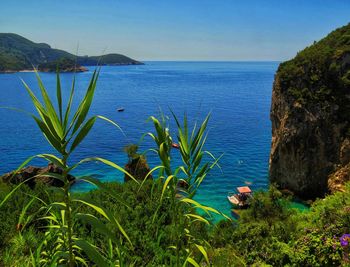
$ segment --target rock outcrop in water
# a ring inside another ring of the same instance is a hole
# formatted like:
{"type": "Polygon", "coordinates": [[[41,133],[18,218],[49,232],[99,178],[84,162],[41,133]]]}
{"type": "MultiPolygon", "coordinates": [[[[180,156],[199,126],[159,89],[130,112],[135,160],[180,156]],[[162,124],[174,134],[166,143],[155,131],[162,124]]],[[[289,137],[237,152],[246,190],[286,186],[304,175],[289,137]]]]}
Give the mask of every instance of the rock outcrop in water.
{"type": "Polygon", "coordinates": [[[350,24],[331,32],[327,37],[298,53],[295,58],[280,65],[275,77],[273,88],[271,112],[272,130],[272,144],[270,158],[270,181],[277,184],[281,189],[288,189],[303,198],[312,198],[324,195],[327,191],[342,190],[344,182],[349,180],[350,162],[350,31],[350,24]]]}
{"type": "Polygon", "coordinates": [[[135,144],[130,144],[124,147],[124,151],[128,156],[128,162],[125,166],[124,170],[128,173],[125,173],[124,178],[124,182],[127,182],[134,179],[143,181],[145,179],[151,179],[153,178],[151,174],[150,173],[151,170],[148,164],[145,156],[137,153],[139,147],[135,144]],[[129,176],[132,175],[132,177],[129,176]]]}
{"type": "MultiPolygon", "coordinates": [[[[152,170],[148,166],[146,159],[144,157],[140,156],[131,160],[132,161],[125,165],[125,171],[132,175],[132,176],[137,180],[143,181],[147,176],[147,179],[152,179],[152,175],[148,173],[152,170]]],[[[126,182],[132,180],[132,179],[129,175],[125,174],[124,177],[124,181],[126,182]]]]}
{"type": "MultiPolygon", "coordinates": [[[[41,183],[46,185],[58,187],[63,187],[63,182],[59,180],[52,177],[47,176],[48,173],[62,174],[62,169],[53,164],[50,164],[46,167],[41,167],[29,166],[24,168],[20,170],[15,174],[12,172],[3,175],[0,178],[1,181],[6,183],[13,184],[19,184],[27,180],[26,184],[33,189],[37,183],[41,183]]],[[[68,175],[68,180],[74,182],[75,177],[71,175],[68,175]]]]}

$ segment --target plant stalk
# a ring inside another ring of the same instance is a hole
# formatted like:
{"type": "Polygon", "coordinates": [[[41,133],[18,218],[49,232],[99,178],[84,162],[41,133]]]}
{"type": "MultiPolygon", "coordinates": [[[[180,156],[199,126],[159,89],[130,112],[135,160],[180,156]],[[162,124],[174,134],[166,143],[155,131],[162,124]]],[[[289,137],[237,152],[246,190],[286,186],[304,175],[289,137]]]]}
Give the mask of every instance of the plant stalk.
{"type": "Polygon", "coordinates": [[[64,187],[64,201],[66,206],[66,210],[67,230],[68,247],[69,255],[69,259],[68,266],[73,267],[74,267],[74,256],[73,252],[72,229],[72,223],[71,206],[71,202],[69,190],[70,188],[70,182],[68,178],[68,169],[66,164],[68,155],[64,155],[62,161],[65,168],[63,171],[64,187]]]}

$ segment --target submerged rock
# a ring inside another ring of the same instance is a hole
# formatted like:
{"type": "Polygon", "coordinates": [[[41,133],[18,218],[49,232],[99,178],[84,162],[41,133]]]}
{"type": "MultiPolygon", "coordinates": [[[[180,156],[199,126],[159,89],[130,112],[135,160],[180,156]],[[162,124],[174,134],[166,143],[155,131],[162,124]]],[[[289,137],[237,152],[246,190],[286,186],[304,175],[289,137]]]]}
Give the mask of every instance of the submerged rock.
{"type": "MultiPolygon", "coordinates": [[[[350,24],[331,33],[327,37],[298,53],[295,58],[280,65],[275,77],[273,88],[271,110],[272,134],[272,142],[269,166],[270,181],[277,184],[280,189],[287,189],[292,191],[297,195],[305,199],[322,196],[329,191],[328,180],[331,174],[342,168],[350,162],[350,28],[350,24]]],[[[344,183],[346,175],[336,175],[337,179],[332,179],[332,189],[337,188],[336,183],[344,183]]],[[[350,171],[348,167],[344,171],[350,171]]]]}
{"type": "MultiPolygon", "coordinates": [[[[44,176],[44,174],[51,173],[62,174],[62,169],[53,164],[50,164],[46,167],[41,167],[29,166],[19,170],[14,176],[14,172],[7,173],[0,177],[3,182],[11,184],[18,184],[28,180],[26,183],[29,187],[34,188],[37,183],[42,183],[50,186],[61,187],[63,186],[63,182],[59,180],[52,177],[44,176]],[[37,177],[30,179],[35,176],[37,177]]],[[[75,177],[71,175],[68,175],[68,180],[74,183],[75,177]]]]}

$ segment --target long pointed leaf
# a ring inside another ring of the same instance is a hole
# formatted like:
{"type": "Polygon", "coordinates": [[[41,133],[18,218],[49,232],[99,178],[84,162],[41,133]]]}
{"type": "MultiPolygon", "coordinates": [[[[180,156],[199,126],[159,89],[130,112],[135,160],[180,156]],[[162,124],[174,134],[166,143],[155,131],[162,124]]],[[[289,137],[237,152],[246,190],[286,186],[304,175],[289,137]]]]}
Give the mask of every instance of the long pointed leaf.
{"type": "Polygon", "coordinates": [[[67,125],[68,127],[68,122],[70,114],[72,103],[74,95],[75,85],[75,75],[73,78],[70,94],[65,113],[63,124],[63,126],[66,132],[66,136],[68,134],[67,125]]]}
{"type": "Polygon", "coordinates": [[[92,158],[87,158],[80,161],[71,167],[70,166],[69,171],[73,170],[74,169],[80,165],[87,162],[95,161],[99,161],[113,168],[114,168],[127,175],[138,184],[140,184],[138,180],[125,170],[125,169],[118,165],[113,162],[106,159],[101,158],[97,157],[90,157],[92,158]]]}
{"type": "Polygon", "coordinates": [[[79,219],[83,222],[85,223],[86,222],[93,226],[95,230],[105,235],[108,239],[112,239],[113,241],[117,242],[117,240],[114,234],[107,228],[105,224],[101,222],[98,218],[90,214],[86,214],[78,213],[75,215],[77,219],[79,219]]]}
{"type": "Polygon", "coordinates": [[[61,142],[54,137],[49,129],[45,123],[36,117],[34,116],[33,118],[37,124],[40,129],[47,140],[57,151],[61,153],[62,151],[61,142]]]}
{"type": "Polygon", "coordinates": [[[118,230],[121,232],[131,245],[132,245],[132,243],[130,239],[116,218],[106,210],[94,204],[82,199],[76,199],[78,198],[72,200],[78,202],[79,202],[84,204],[92,208],[104,217],[109,221],[117,226],[118,230]]]}
{"type": "Polygon", "coordinates": [[[47,115],[48,115],[59,137],[63,137],[63,130],[60,123],[59,119],[53,105],[51,100],[44,86],[40,76],[39,75],[37,71],[35,71],[35,73],[38,83],[45,105],[47,111],[47,115]]]}
{"type": "Polygon", "coordinates": [[[130,209],[130,208],[122,198],[117,195],[114,191],[110,189],[97,179],[94,178],[89,176],[84,176],[82,177],[76,177],[76,180],[79,181],[83,181],[91,184],[97,187],[101,190],[105,191],[107,193],[119,202],[125,206],[130,209]]]}
{"type": "Polygon", "coordinates": [[[86,241],[82,239],[78,239],[73,242],[80,248],[81,248],[92,261],[98,265],[96,266],[105,267],[110,267],[110,266],[106,258],[103,256],[101,254],[97,249],[97,247],[96,247],[87,241],[86,241]]]}
{"type": "Polygon", "coordinates": [[[99,75],[99,71],[95,71],[91,80],[85,96],[78,109],[75,124],[73,130],[73,134],[78,130],[85,119],[89,111],[93,98],[96,86],[97,80],[99,75]]]}
{"type": "Polygon", "coordinates": [[[175,177],[174,175],[170,175],[170,177],[169,175],[164,183],[161,195],[161,200],[162,200],[166,189],[169,184],[175,177]]]}
{"type": "Polygon", "coordinates": [[[209,260],[208,255],[204,247],[200,245],[195,244],[198,249],[204,257],[208,265],[209,265],[209,260]]]}
{"type": "Polygon", "coordinates": [[[89,132],[93,126],[97,118],[98,117],[92,117],[84,124],[76,136],[72,144],[70,149],[70,153],[72,153],[74,150],[81,142],[86,136],[89,132]]]}
{"type": "Polygon", "coordinates": [[[59,111],[60,122],[62,123],[63,122],[62,105],[62,99],[61,86],[60,77],[58,69],[57,70],[57,77],[56,75],[57,82],[56,89],[57,99],[59,111]]]}

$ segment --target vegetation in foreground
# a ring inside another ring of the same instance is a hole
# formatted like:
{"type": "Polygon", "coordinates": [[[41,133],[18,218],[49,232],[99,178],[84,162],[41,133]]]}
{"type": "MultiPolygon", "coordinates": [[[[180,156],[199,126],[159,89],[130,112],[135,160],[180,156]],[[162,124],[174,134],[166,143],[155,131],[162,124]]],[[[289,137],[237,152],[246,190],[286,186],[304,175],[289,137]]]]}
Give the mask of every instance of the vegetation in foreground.
{"type": "MultiPolygon", "coordinates": [[[[193,223],[189,230],[195,239],[205,240],[208,244],[209,265],[198,251],[195,256],[200,266],[327,266],[348,266],[349,246],[346,234],[350,232],[350,184],[345,192],[340,192],[314,202],[309,211],[300,211],[290,207],[291,203],[272,187],[269,192],[257,192],[251,207],[242,213],[238,221],[223,220],[215,225],[208,226],[199,222],[193,223]]],[[[86,221],[74,220],[74,227],[78,235],[97,247],[101,254],[107,255],[112,263],[123,261],[125,266],[174,266],[174,255],[169,248],[174,242],[174,231],[172,218],[176,216],[184,220],[185,208],[174,215],[169,198],[159,206],[159,201],[162,191],[162,185],[153,180],[147,180],[141,188],[133,180],[125,183],[108,183],[105,187],[123,199],[126,205],[119,205],[115,199],[104,190],[98,189],[76,196],[91,201],[112,213],[121,223],[132,243],[132,247],[125,237],[120,236],[120,254],[112,253],[104,233],[97,231],[86,221]],[[153,214],[157,208],[160,214],[154,218],[153,214]]],[[[33,190],[24,185],[0,210],[0,236],[1,266],[33,266],[31,255],[45,239],[45,222],[37,219],[45,214],[40,201],[33,200],[34,196],[46,202],[56,201],[60,198],[55,189],[49,189],[43,185],[39,185],[33,190]]],[[[112,224],[97,211],[92,214],[104,223],[111,234],[118,236],[118,232],[112,224]]],[[[79,215],[89,212],[88,207],[78,204],[74,208],[79,215]]],[[[1,199],[10,189],[7,185],[1,184],[1,199]]],[[[89,257],[83,252],[81,257],[89,257]]],[[[88,260],[89,265],[94,264],[88,260]]]]}
{"type": "MultiPolygon", "coordinates": [[[[210,221],[195,211],[200,210],[208,215],[219,212],[212,208],[201,205],[193,199],[198,188],[211,169],[217,165],[218,160],[210,153],[203,150],[206,139],[205,132],[209,117],[208,115],[200,126],[195,126],[190,132],[186,115],[182,125],[174,114],[178,129],[178,138],[183,165],[172,167],[170,153],[172,146],[172,139],[164,119],[160,122],[157,118],[151,117],[156,132],[147,134],[154,140],[156,148],[153,150],[159,157],[161,164],[148,172],[144,180],[140,182],[118,165],[108,160],[97,157],[82,159],[78,162],[69,164],[70,156],[89,133],[98,118],[104,120],[120,128],[114,122],[102,116],[96,116],[88,117],[94,94],[100,70],[96,70],[93,74],[85,94],[75,112],[71,109],[75,88],[75,80],[73,80],[68,102],[66,106],[62,103],[61,81],[57,73],[56,103],[54,104],[47,92],[39,75],[35,72],[39,86],[42,100],[37,97],[25,82],[23,83],[37,111],[37,115],[31,114],[45,138],[57,154],[41,154],[30,157],[18,168],[20,169],[27,164],[34,158],[41,158],[58,167],[62,171],[42,173],[40,175],[59,180],[63,186],[57,189],[54,194],[43,189],[48,198],[30,194],[31,199],[23,208],[17,228],[21,232],[32,220],[40,222],[39,229],[43,229],[42,238],[34,251],[30,250],[30,261],[26,264],[45,266],[52,266],[65,265],[70,266],[95,264],[99,266],[120,266],[134,264],[133,260],[129,261],[124,260],[125,251],[132,251],[134,247],[133,242],[122,225],[118,215],[94,203],[93,199],[88,199],[70,192],[73,181],[69,178],[71,171],[86,162],[100,162],[118,170],[122,172],[139,186],[137,192],[141,191],[148,177],[154,172],[158,171],[157,185],[161,188],[152,214],[147,214],[152,220],[152,224],[157,223],[158,217],[163,218],[162,209],[163,203],[169,202],[169,236],[171,243],[166,248],[169,257],[164,259],[164,264],[175,266],[182,266],[190,264],[197,266],[203,259],[209,264],[207,252],[208,243],[200,236],[195,236],[192,230],[196,224],[210,225],[210,221]],[[77,223],[88,224],[92,232],[104,235],[104,241],[96,244],[94,239],[88,240],[77,223]],[[35,215],[27,217],[25,212],[37,201],[41,204],[35,215]],[[207,153],[213,161],[202,161],[207,153]],[[85,207],[87,212],[80,212],[79,206],[85,207]],[[107,244],[107,250],[101,249],[107,244]]],[[[77,177],[76,181],[90,183],[102,189],[106,194],[110,196],[114,203],[131,209],[122,197],[92,177],[77,177]]],[[[15,187],[3,197],[0,203],[0,208],[5,206],[10,200],[28,181],[24,181],[15,187]]],[[[151,236],[161,243],[163,237],[157,227],[151,236]]],[[[151,195],[153,191],[158,186],[152,186],[151,195]]],[[[35,176],[28,179],[35,179],[35,176]]]]}
{"type": "Polygon", "coordinates": [[[170,134],[165,121],[151,117],[156,132],[148,134],[156,142],[154,151],[159,155],[160,165],[148,172],[157,178],[138,180],[115,163],[101,158],[84,159],[70,166],[67,164],[70,154],[87,135],[98,118],[114,123],[101,116],[87,117],[94,93],[98,76],[98,70],[93,76],[85,96],[75,112],[70,115],[74,89],[74,80],[67,108],[63,111],[59,74],[57,78],[57,112],[38,75],[38,81],[44,103],[40,102],[27,85],[26,87],[40,116],[33,116],[44,136],[56,151],[58,155],[42,154],[37,156],[55,164],[63,169],[62,174],[46,173],[51,177],[58,179],[64,184],[62,188],[49,187],[39,184],[32,190],[23,183],[18,185],[0,184],[0,244],[1,264],[5,266],[193,266],[245,266],[249,265],[296,266],[345,266],[349,264],[350,186],[342,193],[337,193],[314,203],[309,211],[304,213],[291,208],[291,202],[272,186],[268,192],[256,192],[249,209],[242,211],[239,221],[233,221],[227,218],[215,225],[211,224],[211,213],[219,212],[194,201],[196,192],[211,169],[217,165],[218,160],[203,149],[206,139],[206,128],[209,116],[198,126],[190,130],[186,116],[182,124],[174,115],[178,128],[178,140],[182,162],[181,166],[172,166],[171,153],[173,138],[170,134]],[[99,161],[125,173],[131,181],[121,184],[116,183],[102,184],[91,177],[77,177],[78,181],[93,183],[98,189],[82,194],[70,193],[71,182],[68,178],[69,173],[78,165],[88,161],[99,161]]]}

